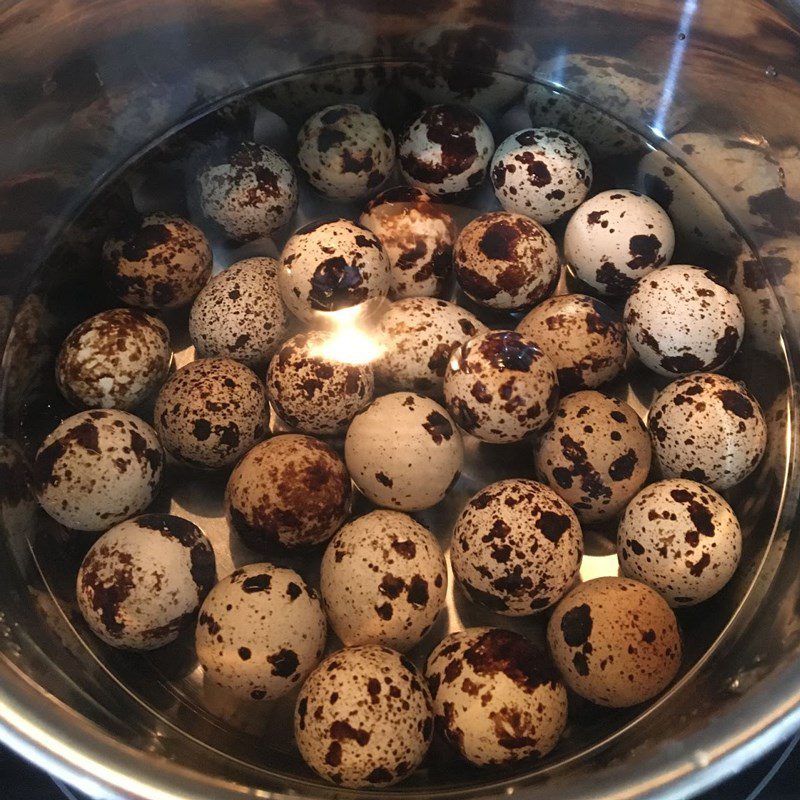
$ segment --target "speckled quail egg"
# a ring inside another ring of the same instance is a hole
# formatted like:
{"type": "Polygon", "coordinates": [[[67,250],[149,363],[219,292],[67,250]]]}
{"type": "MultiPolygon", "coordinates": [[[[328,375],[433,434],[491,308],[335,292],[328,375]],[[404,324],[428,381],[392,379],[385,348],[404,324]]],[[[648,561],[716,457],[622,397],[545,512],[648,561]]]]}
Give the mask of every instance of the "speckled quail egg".
{"type": "Polygon", "coordinates": [[[382,644],[403,652],[416,645],[430,629],[444,605],[447,591],[447,569],[440,546],[431,533],[408,515],[396,511],[376,510],[347,524],[336,533],[328,545],[321,566],[321,589],[324,606],[331,626],[345,645],[382,644]]]}
{"type": "Polygon", "coordinates": [[[212,265],[212,254],[208,241],[200,229],[183,219],[163,214],[152,214],[142,218],[129,230],[121,231],[107,239],[103,247],[102,271],[104,280],[114,295],[127,304],[143,308],[170,308],[186,304],[197,294],[210,277],[212,265]]]}
{"type": "Polygon", "coordinates": [[[374,373],[370,363],[354,364],[341,361],[335,334],[319,331],[296,334],[284,343],[273,357],[269,366],[266,383],[269,397],[279,416],[290,426],[311,434],[332,434],[344,431],[357,413],[369,405],[374,395],[374,373]]]}
{"type": "Polygon", "coordinates": [[[378,340],[382,352],[375,364],[376,374],[380,381],[391,389],[415,391],[441,395],[446,370],[452,350],[468,339],[488,329],[471,313],[451,302],[434,298],[420,297],[395,301],[382,317],[378,327],[378,340]]]}
{"type": "Polygon", "coordinates": [[[245,142],[238,145],[232,153],[221,153],[207,163],[199,174],[198,183],[201,207],[204,214],[221,227],[228,237],[236,241],[247,241],[268,236],[289,222],[296,208],[298,199],[297,181],[292,167],[281,155],[271,148],[257,144],[245,142]]]}
{"type": "Polygon", "coordinates": [[[75,327],[62,344],[56,363],[56,380],[62,394],[76,407],[132,409],[139,405],[161,385],[166,378],[172,358],[169,331],[161,321],[136,309],[115,309],[99,313],[75,327]]]}
{"type": "Polygon", "coordinates": [[[464,453],[461,435],[446,410],[432,400],[416,394],[399,392],[378,398],[364,411],[355,417],[348,430],[345,443],[345,461],[352,477],[359,489],[376,505],[406,511],[420,510],[431,507],[441,500],[460,474],[464,453]]]}
{"type": "Polygon", "coordinates": [[[534,342],[548,356],[555,367],[562,396],[580,389],[597,387],[614,379],[625,367],[627,344],[625,329],[617,313],[603,302],[585,295],[571,294],[556,296],[544,301],[529,312],[517,326],[517,331],[524,337],[534,342]]]}
{"type": "Polygon", "coordinates": [[[499,613],[509,616],[522,616],[531,614],[553,605],[568,591],[578,575],[583,553],[581,528],[575,514],[565,501],[545,485],[532,480],[514,478],[492,483],[471,498],[456,521],[451,548],[451,559],[454,575],[470,599],[499,613]]]}
{"type": "Polygon", "coordinates": [[[423,110],[404,131],[399,140],[399,160],[402,174],[406,181],[435,195],[457,194],[478,186],[483,182],[494,148],[494,140],[489,128],[482,118],[466,107],[452,104],[433,105],[423,110]]]}
{"type": "Polygon", "coordinates": [[[665,689],[674,678],[680,666],[682,651],[681,639],[675,614],[665,600],[646,584],[625,578],[601,577],[580,584],[559,603],[548,623],[547,638],[552,657],[569,688],[579,695],[599,705],[614,708],[628,707],[647,701],[665,689]]]}
{"type": "Polygon", "coordinates": [[[592,181],[592,166],[584,147],[568,133],[552,128],[532,128],[519,131],[506,138],[497,149],[492,160],[490,175],[497,199],[506,211],[527,215],[544,224],[551,224],[585,200],[592,181]]]}
{"type": "Polygon", "coordinates": [[[653,400],[648,417],[648,426],[652,440],[654,453],[664,477],[683,477],[706,484],[718,490],[730,488],[743,480],[756,468],[766,448],[767,434],[764,416],[758,403],[744,386],[724,376],[708,373],[698,373],[673,382],[663,389],[653,400]]]}
{"type": "Polygon", "coordinates": [[[617,534],[617,551],[622,575],[645,583],[658,592],[673,607],[697,604],[716,594],[730,579],[735,571],[741,555],[742,537],[740,525],[731,507],[716,491],[690,480],[678,478],[660,481],[644,488],[629,503],[621,519],[617,534]]]}
{"type": "Polygon", "coordinates": [[[255,563],[235,570],[213,588],[201,606],[195,637],[197,656],[207,680],[230,691],[238,697],[269,701],[285,694],[305,679],[321,658],[326,642],[327,626],[323,610],[316,594],[295,571],[265,563],[255,563]]]}
{"type": "Polygon", "coordinates": [[[737,296],[719,284],[712,273],[694,266],[672,265],[653,272],[635,286],[625,305],[624,318],[629,343],[643,364],[659,374],[672,377],[698,371],[713,371],[722,367],[735,355],[742,341],[745,323],[742,308],[737,296]]]}
{"type": "Polygon", "coordinates": [[[552,294],[558,284],[561,266],[557,246],[548,232],[534,220],[519,214],[504,212],[493,212],[476,217],[463,229],[456,242],[454,253],[455,273],[460,286],[469,297],[481,305],[502,310],[517,310],[530,307],[552,294]]]}
{"type": "Polygon", "coordinates": [[[244,455],[233,471],[228,482],[225,495],[226,511],[233,528],[247,545],[254,550],[269,553],[272,549],[289,548],[314,545],[327,540],[343,523],[349,514],[352,500],[351,480],[343,462],[328,445],[309,436],[293,434],[280,435],[258,444],[244,455]]]}
{"type": "Polygon", "coordinates": [[[451,271],[453,248],[456,236],[456,223],[444,204],[434,202],[432,196],[417,187],[399,186],[385,191],[369,202],[360,217],[359,222],[379,237],[391,261],[391,281],[390,298],[397,299],[419,296],[439,296],[443,291],[451,271]]]}
{"type": "Polygon", "coordinates": [[[467,760],[479,766],[511,763],[525,758],[546,756],[556,745],[567,723],[567,692],[549,656],[520,634],[509,630],[483,627],[468,629],[450,634],[441,641],[429,656],[425,672],[431,693],[436,724],[448,742],[467,760]]]}
{"type": "Polygon", "coordinates": [[[628,404],[596,391],[584,390],[563,398],[555,415],[538,440],[535,449],[535,467],[538,476],[571,505],[583,523],[592,523],[614,518],[646,482],[650,467],[652,455],[650,440],[643,422],[628,404]]]}
{"type": "Polygon", "coordinates": [[[356,788],[388,786],[403,779],[418,767],[426,753],[433,735],[433,720],[430,696],[423,677],[409,660],[395,651],[377,644],[342,649],[330,655],[315,669],[301,689],[295,712],[295,736],[301,755],[311,768],[325,779],[342,786],[356,788]]]}
{"type": "Polygon", "coordinates": [[[199,357],[230,357],[252,367],[267,361],[287,335],[290,320],[277,286],[277,260],[266,257],[254,257],[237,262],[212,278],[199,294],[193,303],[189,319],[189,334],[199,357]]]}
{"type": "Polygon", "coordinates": [[[498,443],[519,441],[545,425],[556,409],[559,397],[559,389],[555,369],[551,361],[532,341],[513,331],[490,331],[474,338],[455,348],[448,363],[444,385],[445,405],[459,426],[483,441],[498,443]]]}
{"type": "Polygon", "coordinates": [[[609,295],[626,295],[642,277],[671,260],[675,239],[672,224],[666,212],[652,199],[635,191],[615,189],[600,193],[581,204],[570,218],[564,237],[564,256],[578,278],[601,293],[609,295]]]}
{"type": "Polygon", "coordinates": [[[215,557],[211,545],[199,528],[187,519],[167,514],[145,514],[120,523],[102,535],[85,556],[77,576],[77,597],[79,610],[94,633],[104,641],[116,647],[137,650],[152,650],[174,641],[185,628],[216,581],[215,557]]]}
{"type": "Polygon", "coordinates": [[[144,421],[126,412],[117,410],[95,410],[77,413],[65,420],[46,437],[36,455],[33,472],[33,479],[39,503],[50,516],[69,528],[87,531],[102,531],[123,520],[144,510],[151,502],[160,486],[164,457],[156,432],[144,421]]]}
{"type": "Polygon", "coordinates": [[[302,321],[311,322],[322,312],[332,312],[358,305],[369,299],[386,296],[391,286],[391,267],[389,258],[380,241],[371,231],[347,220],[340,219],[330,222],[312,223],[296,232],[287,242],[281,255],[278,282],[285,303],[292,313],[302,321]]]}
{"type": "Polygon", "coordinates": [[[391,173],[395,160],[395,144],[393,134],[384,128],[377,116],[354,105],[345,104],[329,106],[315,113],[302,126],[297,136],[298,163],[313,187],[329,198],[339,200],[352,200],[362,197],[382,184],[391,173]]]}
{"type": "Polygon", "coordinates": [[[154,410],[154,424],[164,447],[174,458],[191,466],[213,469],[231,465],[267,432],[269,412],[264,386],[253,371],[236,361],[224,358],[210,358],[190,362],[172,375],[162,388],[157,397],[154,410]]]}

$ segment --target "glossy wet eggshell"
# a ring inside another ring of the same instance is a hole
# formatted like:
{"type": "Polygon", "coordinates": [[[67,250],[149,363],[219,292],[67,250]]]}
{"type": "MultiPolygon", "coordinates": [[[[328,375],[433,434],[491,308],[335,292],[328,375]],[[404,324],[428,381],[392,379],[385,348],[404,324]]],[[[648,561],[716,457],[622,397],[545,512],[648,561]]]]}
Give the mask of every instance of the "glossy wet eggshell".
{"type": "Polygon", "coordinates": [[[499,443],[520,441],[546,424],[556,409],[559,397],[558,381],[552,362],[532,341],[513,331],[491,331],[475,337],[456,348],[451,355],[445,376],[444,389],[445,405],[460,427],[483,441],[499,443]]]}
{"type": "Polygon", "coordinates": [[[652,454],[650,440],[643,422],[628,404],[598,392],[586,390],[572,394],[563,399],[554,417],[539,438],[535,446],[535,467],[538,476],[571,505],[582,523],[595,523],[615,517],[646,481],[650,468],[652,454]]]}
{"type": "Polygon", "coordinates": [[[206,679],[244,699],[267,700],[282,696],[304,680],[321,658],[325,646],[327,626],[319,599],[295,571],[265,563],[256,563],[237,569],[214,587],[202,605],[198,619],[195,642],[198,658],[206,679]]]}
{"type": "Polygon", "coordinates": [[[497,199],[505,210],[529,216],[543,224],[550,224],[578,205],[585,199],[592,181],[592,165],[584,148],[575,138],[564,132],[553,128],[542,127],[521,130],[509,136],[499,145],[492,159],[490,174],[497,199]]]}
{"type": "Polygon", "coordinates": [[[561,265],[557,247],[549,233],[534,220],[520,214],[504,212],[493,212],[476,217],[463,229],[456,242],[454,253],[455,274],[462,289],[470,298],[481,305],[502,310],[517,310],[534,305],[552,294],[558,283],[561,265]]]}
{"type": "Polygon", "coordinates": [[[260,443],[246,453],[233,471],[227,485],[225,497],[226,512],[235,531],[251,549],[267,553],[275,549],[315,545],[328,539],[343,523],[349,514],[352,498],[350,477],[343,462],[328,445],[309,436],[285,433],[260,443]]]}
{"type": "Polygon", "coordinates": [[[721,368],[735,355],[741,343],[745,325],[744,315],[738,297],[719,284],[713,274],[696,267],[684,265],[669,265],[651,273],[634,287],[625,305],[624,318],[629,343],[644,365],[661,375],[672,377],[698,371],[713,371],[721,368]]]}
{"type": "Polygon", "coordinates": [[[429,656],[425,672],[433,701],[436,724],[446,740],[467,760],[479,766],[505,764],[532,757],[539,758],[548,754],[558,742],[567,722],[567,692],[549,656],[518,633],[504,629],[483,627],[468,629],[450,634],[441,641],[429,656]]]}
{"type": "Polygon", "coordinates": [[[580,584],[559,603],[548,623],[547,638],[552,657],[564,680],[574,692],[599,705],[614,708],[633,706],[651,699],[665,689],[673,680],[680,666],[682,654],[681,638],[674,612],[662,597],[645,584],[625,578],[603,577],[580,584]]]}
{"type": "Polygon", "coordinates": [[[63,395],[74,405],[81,407],[132,409],[139,405],[164,382],[171,362],[172,354],[168,329],[161,321],[136,309],[113,309],[95,315],[75,327],[66,338],[60,349],[56,364],[56,380],[63,395]]]}
{"type": "Polygon", "coordinates": [[[663,389],[653,400],[648,417],[648,427],[651,435],[654,454],[664,477],[683,477],[703,483],[719,491],[732,487],[751,474],[761,460],[767,445],[767,431],[763,413],[757,401],[744,386],[724,376],[711,373],[698,373],[675,381],[663,389]]]}
{"type": "Polygon", "coordinates": [[[671,221],[665,211],[652,199],[635,191],[614,189],[598,194],[582,203],[571,216],[564,235],[564,256],[578,278],[602,294],[613,295],[626,295],[642,277],[670,261],[674,249],[675,237],[671,221]]]}
{"type": "Polygon", "coordinates": [[[388,786],[403,779],[417,768],[427,752],[433,733],[433,721],[430,696],[423,677],[409,659],[390,649],[376,644],[343,649],[330,655],[315,669],[301,689],[295,712],[295,737],[302,756],[312,769],[324,778],[336,784],[350,788],[359,788],[388,786]]]}
{"type": "Polygon", "coordinates": [[[492,483],[471,498],[456,521],[451,548],[451,560],[454,574],[470,599],[498,613],[510,616],[524,616],[540,611],[556,603],[572,585],[578,574],[583,553],[581,528],[575,514],[565,501],[545,485],[528,479],[514,478],[492,483]]]}
{"type": "Polygon", "coordinates": [[[85,556],[77,576],[77,598],[80,611],[92,631],[105,642],[115,647],[136,650],[149,650],[164,646],[178,637],[216,581],[215,557],[211,544],[197,526],[183,518],[166,514],[145,514],[120,523],[102,535],[85,556]]]}
{"type": "Polygon", "coordinates": [[[350,522],[338,531],[328,544],[321,566],[321,589],[323,601],[330,624],[345,645],[380,644],[405,652],[419,642],[432,626],[445,603],[447,588],[447,567],[439,544],[429,531],[409,516],[395,511],[377,510],[350,522]]]}
{"type": "Polygon", "coordinates": [[[627,352],[627,341],[624,326],[617,312],[601,301],[579,293],[549,298],[532,309],[517,326],[516,331],[533,342],[548,356],[555,367],[562,397],[575,390],[596,388],[614,379],[624,369],[627,352]]]}
{"type": "Polygon", "coordinates": [[[172,375],[159,392],[154,409],[154,423],[164,447],[174,458],[191,466],[213,469],[231,465],[266,434],[269,412],[265,389],[255,373],[243,364],[228,358],[209,358],[190,362],[172,375]]]}
{"type": "Polygon", "coordinates": [[[403,511],[421,510],[433,506],[442,499],[459,474],[463,464],[464,450],[460,433],[446,410],[432,400],[415,394],[399,392],[380,397],[354,419],[348,430],[345,442],[345,460],[349,471],[358,488],[376,505],[403,511]]]}
{"type": "Polygon", "coordinates": [[[677,478],[661,481],[646,487],[630,501],[620,522],[617,535],[617,553],[623,575],[646,583],[675,607],[697,604],[716,594],[732,577],[739,562],[742,546],[742,534],[738,520],[728,503],[712,489],[690,480],[677,478]]]}
{"type": "Polygon", "coordinates": [[[40,504],[48,514],[66,527],[86,531],[102,531],[144,510],[154,498],[160,485],[165,455],[155,431],[144,421],[127,412],[116,410],[93,410],[76,414],[62,422],[44,441],[36,455],[33,472],[34,485],[40,504]]]}

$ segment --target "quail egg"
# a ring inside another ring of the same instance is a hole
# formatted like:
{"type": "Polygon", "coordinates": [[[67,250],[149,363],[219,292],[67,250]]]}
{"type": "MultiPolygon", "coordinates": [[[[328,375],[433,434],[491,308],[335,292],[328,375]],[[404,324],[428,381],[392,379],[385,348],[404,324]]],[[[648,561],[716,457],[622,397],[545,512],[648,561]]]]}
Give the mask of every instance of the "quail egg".
{"type": "Polygon", "coordinates": [[[199,528],[187,519],[167,514],[145,514],[120,523],[101,536],[85,556],[77,576],[77,598],[79,610],[92,631],[105,642],[116,647],[135,650],[152,650],[174,641],[185,628],[216,581],[215,557],[211,545],[199,528]]]}
{"type": "Polygon", "coordinates": [[[441,641],[429,656],[425,670],[432,698],[436,724],[446,739],[465,759],[479,766],[505,764],[532,757],[540,758],[547,755],[556,745],[567,723],[567,692],[549,656],[520,634],[509,630],[483,627],[468,629],[450,634],[441,641]]]}
{"type": "Polygon", "coordinates": [[[636,413],[628,404],[595,391],[587,390],[577,392],[563,399],[555,415],[538,440],[535,450],[535,466],[537,475],[572,506],[582,523],[595,523],[615,517],[644,484],[650,470],[652,451],[646,428],[636,413]]]}
{"type": "Polygon", "coordinates": [[[580,584],[561,601],[550,618],[547,631],[548,644],[554,661],[568,687],[577,694],[601,706],[620,708],[643,703],[663,691],[673,680],[680,666],[682,654],[681,638],[674,613],[665,600],[646,584],[625,578],[601,577],[580,584]]]}
{"type": "Polygon", "coordinates": [[[504,212],[493,212],[476,217],[463,229],[456,242],[454,253],[455,273],[460,286],[469,297],[481,305],[505,311],[512,311],[531,307],[553,293],[560,278],[560,260],[556,244],[548,232],[534,220],[519,214],[504,212]]]}
{"type": "Polygon", "coordinates": [[[295,737],[302,757],[320,776],[336,784],[350,788],[381,787],[400,781],[416,769],[427,752],[433,733],[433,721],[430,696],[422,676],[407,658],[388,648],[376,644],[343,649],[327,657],[314,671],[302,687],[295,710],[295,737]]]}
{"type": "Polygon", "coordinates": [[[76,414],[63,421],[44,441],[36,455],[33,471],[33,480],[40,506],[52,517],[69,528],[85,531],[103,531],[117,523],[144,510],[154,498],[160,485],[164,460],[163,451],[155,431],[144,421],[126,412],[117,410],[93,410],[76,414]]]}
{"type": "Polygon", "coordinates": [[[348,430],[345,443],[345,463],[358,488],[376,505],[404,511],[422,510],[438,503],[458,478],[463,463],[464,449],[460,434],[446,410],[433,401],[420,395],[400,392],[379,397],[364,411],[355,417],[348,430]]]}
{"type": "Polygon", "coordinates": [[[325,617],[318,596],[295,571],[265,563],[254,563],[236,570],[217,584],[203,602],[198,619],[195,638],[197,656],[206,679],[244,699],[269,700],[282,696],[304,680],[321,658],[325,646],[327,630],[325,617]]]}

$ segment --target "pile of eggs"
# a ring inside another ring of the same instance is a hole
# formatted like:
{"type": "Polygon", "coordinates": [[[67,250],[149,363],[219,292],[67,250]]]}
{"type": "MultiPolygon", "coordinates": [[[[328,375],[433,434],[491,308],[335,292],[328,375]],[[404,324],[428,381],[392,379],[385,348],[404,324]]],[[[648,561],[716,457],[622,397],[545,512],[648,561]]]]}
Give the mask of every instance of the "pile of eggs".
{"type": "MultiPolygon", "coordinates": [[[[202,229],[168,213],[145,215],[111,235],[103,250],[103,278],[123,305],[85,320],[66,337],[56,363],[57,386],[78,411],[47,435],[35,458],[34,483],[41,507],[66,528],[99,534],[77,573],[77,605],[91,631],[110,646],[139,651],[159,648],[191,629],[205,680],[245,701],[270,701],[296,689],[295,740],[304,760],[319,776],[346,787],[380,787],[402,780],[420,765],[436,731],[465,760],[483,767],[545,756],[556,747],[567,722],[569,692],[611,709],[640,705],[664,691],[680,670],[683,646],[674,608],[702,603],[722,589],[738,568],[743,539],[736,515],[720,493],[750,476],[766,448],[766,427],[760,406],[744,386],[718,373],[738,351],[745,322],[738,298],[701,265],[670,264],[675,242],[671,219],[652,199],[624,188],[589,196],[593,166],[582,144],[557,128],[519,130],[496,147],[488,124],[469,107],[445,104],[425,108],[396,139],[377,116],[351,104],[322,108],[298,130],[297,164],[313,190],[333,201],[364,200],[359,218],[312,221],[291,234],[277,259],[251,256],[212,276],[212,251],[202,229]],[[212,545],[197,525],[176,515],[147,513],[167,469],[228,471],[224,506],[230,528],[251,554],[250,563],[219,579],[212,545]],[[430,531],[413,516],[442,502],[460,478],[469,436],[491,447],[530,442],[529,473],[481,487],[462,508],[452,531],[430,531]],[[497,614],[495,627],[468,628],[429,642],[448,592],[448,564],[465,599],[497,614]],[[585,526],[615,525],[620,576],[579,582],[585,526]],[[658,390],[645,423],[630,405],[600,391],[635,359],[654,374],[658,390]],[[162,311],[191,303],[188,326],[197,359],[176,370],[162,311]],[[488,178],[500,208],[465,220],[447,200],[462,202],[488,178]],[[504,618],[540,614],[547,620],[547,650],[503,626],[504,618]],[[565,262],[586,293],[555,294],[565,262]],[[375,357],[354,358],[347,341],[367,331],[375,357]],[[319,588],[285,564],[321,564],[319,588]],[[421,643],[429,656],[421,669],[404,654],[421,643]],[[569,216],[560,245],[546,227],[569,216]],[[133,413],[152,400],[152,425],[133,413]],[[455,278],[463,305],[445,299],[455,278]],[[449,559],[436,537],[450,536],[449,559]],[[342,645],[329,651],[329,628],[342,645]],[[398,172],[405,185],[386,187],[398,172]]],[[[209,229],[239,243],[271,236],[291,222],[299,198],[293,165],[265,144],[243,143],[210,156],[197,177],[197,196],[209,229]]]]}

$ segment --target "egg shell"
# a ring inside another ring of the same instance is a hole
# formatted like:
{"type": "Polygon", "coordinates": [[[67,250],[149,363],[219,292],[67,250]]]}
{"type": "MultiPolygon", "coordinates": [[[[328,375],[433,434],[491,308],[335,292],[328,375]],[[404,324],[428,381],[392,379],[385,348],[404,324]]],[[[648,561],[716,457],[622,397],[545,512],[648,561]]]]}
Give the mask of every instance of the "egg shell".
{"type": "Polygon", "coordinates": [[[648,584],[674,607],[695,605],[716,594],[732,577],[740,560],[742,545],[741,528],[734,512],[725,500],[713,490],[693,481],[678,478],[658,482],[644,488],[629,503],[621,520],[617,534],[617,551],[622,575],[648,584]]]}
{"type": "Polygon", "coordinates": [[[585,295],[570,294],[549,298],[535,307],[521,320],[516,329],[522,336],[531,341],[547,355],[555,367],[562,396],[580,389],[596,388],[614,379],[624,369],[627,352],[627,342],[625,329],[617,312],[601,301],[585,295]]]}
{"type": "Polygon", "coordinates": [[[381,644],[403,652],[414,646],[429,631],[445,603],[447,588],[447,567],[439,544],[429,531],[409,516],[395,511],[377,510],[350,522],[338,531],[328,545],[321,564],[321,592],[329,623],[345,645],[381,644]]]}
{"type": "Polygon", "coordinates": [[[596,391],[587,390],[574,393],[563,399],[555,415],[541,435],[535,447],[534,457],[537,476],[572,506],[582,523],[594,523],[614,518],[645,483],[650,469],[652,452],[646,428],[634,410],[626,403],[596,391]]]}
{"type": "Polygon", "coordinates": [[[698,373],[675,381],[663,389],[653,400],[647,419],[655,456],[664,477],[683,477],[703,483],[719,491],[732,487],[752,473],[766,450],[767,431],[763,413],[757,401],[743,385],[723,376],[710,373],[698,373]]]}
{"type": "Polygon", "coordinates": [[[92,631],[105,642],[115,647],[136,650],[151,650],[173,642],[188,625],[203,600],[216,582],[216,572],[214,552],[210,543],[199,528],[188,520],[170,514],[145,514],[118,524],[101,536],[84,558],[78,573],[76,590],[79,610],[92,631]]]}
{"type": "Polygon", "coordinates": [[[65,420],[47,436],[36,454],[33,471],[33,482],[40,505],[54,519],[69,528],[85,531],[103,531],[117,523],[144,510],[154,498],[160,486],[165,455],[155,431],[144,421],[127,412],[116,410],[93,410],[78,413],[65,420]]]}
{"type": "Polygon", "coordinates": [[[376,505],[404,511],[422,510],[438,503],[455,482],[463,465],[464,451],[461,435],[446,410],[432,400],[415,394],[401,392],[380,397],[354,419],[348,430],[345,442],[345,460],[349,471],[358,488],[376,505]]]}
{"type": "Polygon", "coordinates": [[[206,679],[243,699],[268,700],[282,696],[301,683],[317,664],[324,650],[327,631],[326,620],[317,595],[295,571],[265,563],[254,563],[236,570],[216,585],[201,606],[195,637],[197,656],[206,679]]]}
{"type": "Polygon", "coordinates": [[[113,235],[106,240],[103,247],[102,271],[103,279],[113,294],[126,304],[147,309],[156,309],[177,307],[189,302],[200,290],[210,277],[212,265],[212,253],[208,241],[201,230],[184,219],[163,214],[150,214],[142,218],[128,230],[113,235]]]}
{"type": "Polygon", "coordinates": [[[568,687],[577,694],[599,705],[614,708],[630,707],[649,700],[664,690],[673,680],[680,666],[682,654],[681,636],[674,613],[665,600],[645,584],[625,578],[601,577],[580,584],[561,601],[550,618],[547,631],[548,644],[554,661],[568,687]]]}
{"type": "Polygon", "coordinates": [[[159,387],[166,378],[172,358],[169,331],[161,321],[136,309],[113,309],[95,315],[76,326],[65,339],[58,354],[55,373],[58,387],[67,400],[77,407],[133,409],[139,405],[159,387]]]}
{"type": "Polygon", "coordinates": [[[402,175],[407,182],[435,195],[446,195],[457,194],[479,186],[484,181],[487,168],[494,150],[494,139],[488,126],[479,115],[467,107],[451,104],[442,104],[427,107],[414,119],[401,135],[399,142],[399,160],[402,175]]]}
{"type": "Polygon", "coordinates": [[[460,427],[483,441],[499,443],[520,441],[546,424],[558,406],[559,389],[555,368],[550,360],[532,341],[513,331],[491,331],[472,338],[456,348],[451,355],[445,376],[444,389],[445,405],[460,427]]]}
{"type": "Polygon", "coordinates": [[[221,227],[228,237],[236,241],[247,241],[268,236],[289,222],[295,211],[298,199],[297,181],[292,167],[281,155],[271,148],[250,142],[242,142],[230,153],[221,153],[207,164],[197,177],[202,212],[221,227]]]}
{"type": "Polygon", "coordinates": [[[452,350],[461,343],[488,329],[477,317],[453,303],[441,299],[419,297],[395,301],[379,321],[377,335],[382,354],[375,364],[375,371],[380,381],[390,389],[405,390],[441,395],[446,370],[452,350]]]}
{"type": "Polygon", "coordinates": [[[399,186],[385,191],[369,202],[359,218],[359,223],[373,232],[381,240],[391,263],[391,285],[389,296],[393,299],[421,296],[440,296],[444,290],[452,268],[453,247],[456,236],[456,223],[444,204],[434,202],[432,195],[415,187],[399,186]]]}
{"type": "Polygon", "coordinates": [[[446,739],[465,759],[479,766],[506,764],[526,758],[540,758],[548,754],[558,742],[567,722],[567,692],[549,656],[520,634],[505,629],[482,627],[451,633],[440,642],[428,658],[426,670],[437,727],[446,739]]]}
{"type": "Polygon", "coordinates": [[[554,604],[566,593],[577,577],[583,554],[582,531],[576,515],[565,501],[545,485],[528,479],[514,478],[490,484],[471,498],[456,521],[451,548],[451,561],[455,576],[471,600],[505,616],[525,616],[542,610],[554,604]]]}
{"type": "Polygon", "coordinates": [[[592,181],[592,166],[588,155],[580,142],[565,132],[552,128],[531,128],[521,130],[509,136],[499,145],[492,159],[490,175],[496,197],[505,210],[529,216],[543,224],[551,224],[585,200],[592,181]]]}
{"type": "Polygon", "coordinates": [[[254,257],[237,262],[212,278],[201,291],[193,303],[189,319],[189,332],[198,357],[229,357],[253,367],[267,361],[287,335],[289,327],[289,318],[278,288],[277,279],[277,260],[266,257],[254,257]]]}
{"type": "Polygon", "coordinates": [[[644,365],[661,375],[672,377],[698,371],[713,371],[721,368],[735,355],[742,341],[745,323],[741,305],[736,295],[721,285],[712,273],[693,266],[671,265],[652,272],[634,287],[625,305],[624,318],[629,343],[644,365]]]}
{"type": "Polygon", "coordinates": [[[349,514],[352,500],[351,481],[344,464],[337,454],[326,444],[309,436],[285,433],[260,443],[245,454],[233,471],[227,485],[225,499],[227,516],[236,532],[251,549],[267,553],[277,548],[290,548],[314,545],[327,540],[343,523],[349,514]]]}
{"type": "Polygon", "coordinates": [[[267,374],[267,393],[279,416],[291,427],[313,434],[331,434],[343,432],[357,413],[369,405],[374,395],[374,373],[371,364],[352,364],[341,361],[337,352],[332,351],[333,334],[320,331],[296,334],[282,345],[271,361],[267,374]]]}
{"type": "Polygon", "coordinates": [[[582,203],[575,211],[568,222],[564,237],[564,256],[578,278],[602,294],[609,295],[627,295],[641,278],[670,261],[674,249],[675,237],[671,221],[665,211],[652,199],[635,191],[615,189],[598,194],[582,203]]]}
{"type": "Polygon", "coordinates": [[[173,374],[159,392],[154,409],[154,424],[165,449],[176,459],[190,466],[213,469],[231,465],[266,434],[269,415],[266,393],[263,385],[254,372],[239,362],[225,358],[209,358],[190,362],[173,374]]]}
{"type": "Polygon", "coordinates": [[[303,322],[312,322],[323,312],[331,312],[361,304],[371,298],[383,297],[388,294],[391,283],[391,267],[389,258],[380,241],[372,232],[348,220],[340,219],[334,221],[312,223],[296,232],[287,242],[281,254],[278,282],[282,297],[290,311],[303,322]]]}
{"type": "Polygon", "coordinates": [[[473,301],[490,308],[510,311],[528,308],[552,294],[558,283],[560,275],[560,259],[555,242],[548,232],[534,220],[519,214],[504,212],[493,212],[476,217],[463,229],[456,242],[454,253],[455,274],[462,289],[473,301]]]}
{"type": "Polygon", "coordinates": [[[330,655],[315,669],[301,689],[295,712],[295,736],[302,758],[322,777],[340,786],[358,788],[387,786],[402,780],[417,768],[427,752],[433,733],[433,721],[430,696],[424,679],[412,662],[397,652],[383,646],[366,645],[341,650],[330,655]]]}
{"type": "Polygon", "coordinates": [[[302,126],[297,137],[298,163],[313,187],[329,198],[339,200],[353,200],[363,196],[380,186],[392,172],[395,160],[395,144],[393,134],[385,129],[376,115],[363,110],[357,105],[343,104],[329,106],[313,114],[302,126]]]}

